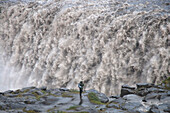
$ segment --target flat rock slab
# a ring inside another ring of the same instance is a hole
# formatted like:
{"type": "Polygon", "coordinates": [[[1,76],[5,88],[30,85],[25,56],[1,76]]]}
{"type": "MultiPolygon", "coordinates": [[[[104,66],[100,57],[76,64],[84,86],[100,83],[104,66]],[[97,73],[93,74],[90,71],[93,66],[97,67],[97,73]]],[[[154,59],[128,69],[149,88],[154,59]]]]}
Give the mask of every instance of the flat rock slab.
{"type": "Polygon", "coordinates": [[[123,96],[123,99],[127,100],[125,101],[134,102],[142,102],[143,98],[143,97],[133,94],[131,94],[123,96]]]}

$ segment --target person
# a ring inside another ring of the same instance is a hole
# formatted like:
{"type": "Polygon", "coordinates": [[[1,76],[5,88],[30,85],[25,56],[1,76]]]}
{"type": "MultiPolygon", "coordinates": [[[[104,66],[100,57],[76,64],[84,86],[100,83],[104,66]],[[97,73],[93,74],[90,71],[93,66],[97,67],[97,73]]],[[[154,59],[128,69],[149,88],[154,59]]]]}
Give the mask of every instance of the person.
{"type": "Polygon", "coordinates": [[[80,83],[78,85],[80,93],[80,100],[82,97],[83,88],[84,86],[83,81],[80,81],[80,83]]]}

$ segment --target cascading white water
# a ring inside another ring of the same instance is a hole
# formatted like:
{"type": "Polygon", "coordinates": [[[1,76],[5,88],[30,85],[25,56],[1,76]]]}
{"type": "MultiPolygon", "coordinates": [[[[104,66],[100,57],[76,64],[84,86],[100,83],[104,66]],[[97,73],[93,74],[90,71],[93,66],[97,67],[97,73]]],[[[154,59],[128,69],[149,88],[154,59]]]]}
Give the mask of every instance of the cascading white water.
{"type": "Polygon", "coordinates": [[[131,85],[138,82],[146,82],[159,83],[161,80],[170,75],[170,55],[170,17],[168,1],[150,0],[71,0],[51,0],[47,2],[1,2],[0,25],[0,90],[14,89],[33,85],[38,87],[45,86],[49,88],[64,87],[76,89],[77,87],[77,83],[81,80],[85,81],[85,88],[88,89],[93,88],[109,95],[112,94],[118,94],[121,84],[127,84],[131,85]]]}

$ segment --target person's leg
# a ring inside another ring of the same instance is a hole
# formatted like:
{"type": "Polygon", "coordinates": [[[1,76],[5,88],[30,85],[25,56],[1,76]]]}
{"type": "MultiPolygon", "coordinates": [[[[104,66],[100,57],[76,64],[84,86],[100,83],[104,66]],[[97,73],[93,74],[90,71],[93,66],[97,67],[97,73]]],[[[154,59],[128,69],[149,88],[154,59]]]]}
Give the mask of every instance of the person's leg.
{"type": "Polygon", "coordinates": [[[80,87],[80,98],[82,98],[82,89],[80,87]]]}

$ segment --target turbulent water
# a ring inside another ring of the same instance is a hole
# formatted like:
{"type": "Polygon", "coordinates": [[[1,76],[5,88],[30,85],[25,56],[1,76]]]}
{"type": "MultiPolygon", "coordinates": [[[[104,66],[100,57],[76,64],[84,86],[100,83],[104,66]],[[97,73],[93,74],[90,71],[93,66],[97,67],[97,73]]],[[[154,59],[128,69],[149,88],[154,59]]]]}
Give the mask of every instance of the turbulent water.
{"type": "Polygon", "coordinates": [[[16,0],[5,1],[1,0],[0,4],[0,90],[14,89],[29,86],[38,86],[36,87],[46,86],[49,88],[65,87],[75,89],[77,89],[77,83],[82,79],[85,83],[85,89],[89,89],[93,88],[109,95],[114,94],[118,94],[121,84],[127,84],[131,85],[140,82],[158,83],[162,80],[170,75],[170,2],[167,0],[62,0],[36,1],[29,2],[25,0],[16,1],[16,0]]]}

